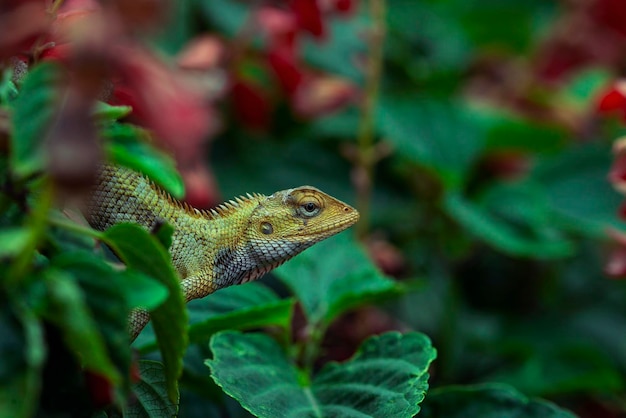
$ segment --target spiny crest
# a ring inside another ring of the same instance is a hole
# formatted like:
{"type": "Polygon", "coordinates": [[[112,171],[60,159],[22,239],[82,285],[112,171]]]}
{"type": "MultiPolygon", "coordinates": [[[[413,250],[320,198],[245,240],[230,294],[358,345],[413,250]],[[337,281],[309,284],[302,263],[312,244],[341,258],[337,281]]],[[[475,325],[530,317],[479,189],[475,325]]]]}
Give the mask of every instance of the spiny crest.
{"type": "Polygon", "coordinates": [[[257,193],[252,194],[247,193],[246,196],[239,196],[232,199],[228,201],[224,202],[213,208],[206,210],[202,210],[201,213],[211,219],[228,215],[249,203],[253,201],[257,201],[260,199],[265,197],[264,195],[257,193]]]}

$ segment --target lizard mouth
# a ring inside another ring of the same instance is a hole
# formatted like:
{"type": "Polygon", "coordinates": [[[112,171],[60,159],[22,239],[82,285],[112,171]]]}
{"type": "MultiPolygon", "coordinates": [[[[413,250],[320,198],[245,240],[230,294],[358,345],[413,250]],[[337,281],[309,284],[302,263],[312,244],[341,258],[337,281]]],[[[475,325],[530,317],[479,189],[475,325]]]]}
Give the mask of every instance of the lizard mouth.
{"type": "Polygon", "coordinates": [[[308,231],[307,235],[318,236],[322,238],[331,235],[333,235],[346,229],[355,224],[359,220],[360,216],[359,212],[351,206],[345,205],[338,213],[326,219],[318,225],[308,231]]]}

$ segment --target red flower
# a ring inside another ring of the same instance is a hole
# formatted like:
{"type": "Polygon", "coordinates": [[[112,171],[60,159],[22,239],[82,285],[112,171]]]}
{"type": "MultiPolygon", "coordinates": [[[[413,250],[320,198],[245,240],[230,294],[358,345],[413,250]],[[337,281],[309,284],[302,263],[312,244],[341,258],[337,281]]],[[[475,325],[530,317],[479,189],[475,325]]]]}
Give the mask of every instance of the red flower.
{"type": "Polygon", "coordinates": [[[611,228],[608,232],[609,237],[612,239],[613,247],[610,251],[604,269],[605,274],[606,274],[612,278],[618,279],[622,279],[626,278],[626,235],[620,231],[611,228]]]}
{"type": "Polygon", "coordinates": [[[300,85],[304,78],[303,72],[299,67],[295,54],[288,48],[282,48],[278,47],[269,51],[267,56],[269,64],[276,76],[282,88],[290,95],[294,94],[300,85]]]}
{"type": "Polygon", "coordinates": [[[621,193],[626,193],[626,137],[616,139],[613,145],[613,153],[615,154],[615,158],[611,167],[608,177],[614,188],[621,193]]]}
{"type": "Polygon", "coordinates": [[[318,0],[291,0],[291,7],[296,17],[297,21],[298,27],[305,31],[310,33],[314,36],[319,39],[323,38],[325,34],[325,30],[321,12],[318,2],[318,0]]]}
{"type": "Polygon", "coordinates": [[[597,112],[603,114],[614,114],[616,113],[626,120],[626,81],[618,81],[605,93],[599,98],[597,105],[597,112]]]}
{"type": "Polygon", "coordinates": [[[240,119],[250,128],[264,130],[268,129],[270,125],[271,115],[271,104],[269,100],[257,86],[247,82],[239,80],[234,83],[232,87],[231,94],[234,110],[240,119]]]}

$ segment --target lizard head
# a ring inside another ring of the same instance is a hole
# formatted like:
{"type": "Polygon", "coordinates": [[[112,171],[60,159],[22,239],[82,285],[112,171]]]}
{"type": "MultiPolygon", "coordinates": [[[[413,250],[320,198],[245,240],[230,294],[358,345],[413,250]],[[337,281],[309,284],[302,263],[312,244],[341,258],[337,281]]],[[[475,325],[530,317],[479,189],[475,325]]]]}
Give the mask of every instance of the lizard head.
{"type": "Polygon", "coordinates": [[[248,226],[245,230],[245,245],[256,261],[262,268],[254,274],[245,277],[244,281],[251,280],[276,267],[305,249],[322,240],[343,231],[358,221],[359,217],[358,211],[352,207],[311,186],[304,186],[296,188],[280,191],[268,196],[256,196],[258,203],[250,215],[248,226]]]}

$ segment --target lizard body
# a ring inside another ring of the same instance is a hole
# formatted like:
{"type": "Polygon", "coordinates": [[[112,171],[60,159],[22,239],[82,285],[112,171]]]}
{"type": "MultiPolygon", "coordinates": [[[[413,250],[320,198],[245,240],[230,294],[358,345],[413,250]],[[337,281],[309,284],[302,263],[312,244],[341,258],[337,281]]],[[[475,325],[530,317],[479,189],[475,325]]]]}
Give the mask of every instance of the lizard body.
{"type": "MultiPolygon", "coordinates": [[[[186,301],[203,297],[221,288],[253,280],[263,275],[312,245],[353,225],[359,218],[358,212],[350,206],[310,186],[306,186],[280,191],[268,196],[257,194],[237,198],[208,211],[199,210],[177,201],[145,177],[129,169],[105,165],[101,170],[90,200],[87,217],[92,227],[102,231],[119,222],[137,223],[150,231],[163,220],[173,225],[174,229],[170,251],[173,264],[181,279],[181,285],[186,301]]],[[[130,315],[130,332],[133,341],[149,320],[148,312],[139,310],[130,315]]]]}

